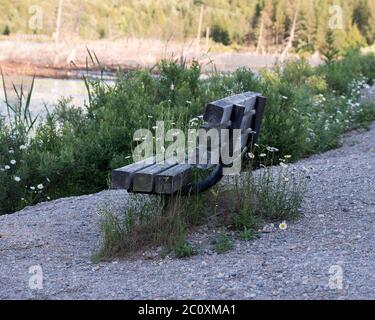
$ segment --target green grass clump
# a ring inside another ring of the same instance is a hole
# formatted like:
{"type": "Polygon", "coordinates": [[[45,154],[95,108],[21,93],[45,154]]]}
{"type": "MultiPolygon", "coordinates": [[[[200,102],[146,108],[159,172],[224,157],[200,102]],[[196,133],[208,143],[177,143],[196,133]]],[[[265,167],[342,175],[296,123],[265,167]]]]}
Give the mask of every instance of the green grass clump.
{"type": "Polygon", "coordinates": [[[213,239],[213,243],[215,252],[218,254],[222,254],[227,252],[233,249],[234,245],[234,242],[225,234],[220,234],[217,238],[213,239]]]}
{"type": "Polygon", "coordinates": [[[183,258],[192,256],[196,254],[196,250],[190,244],[186,242],[184,242],[174,246],[173,250],[177,258],[183,258]]]}
{"type": "Polygon", "coordinates": [[[259,237],[259,233],[256,230],[252,229],[247,229],[245,226],[244,230],[240,231],[239,234],[239,239],[243,241],[250,241],[255,239],[259,237]]]}

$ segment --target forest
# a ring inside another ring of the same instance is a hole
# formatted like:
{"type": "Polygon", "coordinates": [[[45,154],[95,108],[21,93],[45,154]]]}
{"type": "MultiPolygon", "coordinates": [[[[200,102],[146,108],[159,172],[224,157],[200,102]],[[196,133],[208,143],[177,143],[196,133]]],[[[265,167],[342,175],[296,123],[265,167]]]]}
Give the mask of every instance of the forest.
{"type": "Polygon", "coordinates": [[[116,40],[127,38],[150,38],[166,40],[189,41],[206,37],[225,46],[240,47],[249,47],[262,53],[281,51],[286,45],[292,48],[298,53],[312,53],[322,48],[329,36],[337,48],[360,47],[374,44],[375,35],[375,1],[363,0],[114,0],[110,1],[88,0],[16,0],[12,1],[0,0],[0,33],[6,36],[16,34],[31,34],[53,36],[56,28],[56,18],[60,8],[61,12],[61,30],[66,39],[74,37],[91,40],[102,39],[116,40]]]}

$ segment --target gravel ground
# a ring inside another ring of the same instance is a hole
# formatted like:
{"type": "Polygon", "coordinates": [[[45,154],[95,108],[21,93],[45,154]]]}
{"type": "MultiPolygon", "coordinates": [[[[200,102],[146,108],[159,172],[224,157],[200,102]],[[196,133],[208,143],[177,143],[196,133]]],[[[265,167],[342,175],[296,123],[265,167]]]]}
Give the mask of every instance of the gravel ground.
{"type": "Polygon", "coordinates": [[[97,246],[99,237],[97,207],[107,201],[122,207],[128,194],[122,191],[108,191],[93,195],[59,200],[27,208],[15,214],[0,217],[0,299],[109,299],[113,298],[126,299],[262,299],[375,299],[375,293],[375,124],[373,124],[369,132],[353,132],[346,136],[342,148],[298,162],[296,166],[309,168],[311,178],[303,208],[304,218],[288,225],[287,230],[265,234],[259,239],[249,243],[237,242],[234,250],[224,255],[212,255],[204,254],[181,260],[168,258],[150,260],[144,258],[96,264],[90,263],[90,255],[97,246]],[[29,287],[29,267],[41,265],[43,273],[43,289],[36,290],[29,287]],[[330,288],[330,273],[341,269],[343,276],[343,289],[330,288]]]}

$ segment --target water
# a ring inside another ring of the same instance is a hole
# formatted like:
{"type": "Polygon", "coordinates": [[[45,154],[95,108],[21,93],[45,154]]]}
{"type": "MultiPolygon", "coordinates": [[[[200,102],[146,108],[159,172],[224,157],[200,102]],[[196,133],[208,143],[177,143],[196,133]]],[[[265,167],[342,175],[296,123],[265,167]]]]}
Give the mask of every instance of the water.
{"type": "MultiPolygon", "coordinates": [[[[72,105],[82,108],[88,99],[86,88],[83,80],[67,79],[35,78],[35,82],[31,100],[30,108],[33,115],[39,114],[43,116],[46,112],[46,108],[51,111],[54,105],[63,97],[72,97],[72,105]]],[[[6,76],[6,86],[9,100],[15,103],[16,99],[12,85],[12,81],[19,90],[22,82],[24,87],[24,91],[28,92],[31,86],[32,78],[30,77],[6,76]]],[[[0,114],[4,116],[7,112],[4,95],[4,91],[1,85],[0,96],[0,114]]]]}

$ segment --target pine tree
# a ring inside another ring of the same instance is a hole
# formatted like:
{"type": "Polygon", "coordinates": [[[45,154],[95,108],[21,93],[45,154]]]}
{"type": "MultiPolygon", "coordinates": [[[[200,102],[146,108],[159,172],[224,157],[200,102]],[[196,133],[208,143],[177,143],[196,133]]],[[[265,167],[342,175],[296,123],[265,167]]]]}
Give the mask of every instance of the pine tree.
{"type": "Polygon", "coordinates": [[[352,20],[353,22],[358,28],[362,36],[366,38],[368,44],[370,44],[373,40],[373,32],[371,29],[370,21],[371,17],[371,11],[367,0],[360,0],[353,10],[352,20]]]}
{"type": "Polygon", "coordinates": [[[339,51],[337,47],[336,47],[334,34],[333,30],[329,29],[326,35],[326,42],[325,46],[321,49],[321,52],[325,59],[327,63],[330,63],[336,60],[339,56],[340,51],[339,51]]]}

